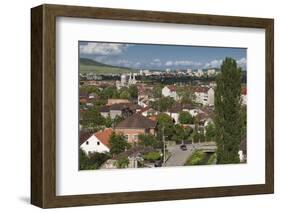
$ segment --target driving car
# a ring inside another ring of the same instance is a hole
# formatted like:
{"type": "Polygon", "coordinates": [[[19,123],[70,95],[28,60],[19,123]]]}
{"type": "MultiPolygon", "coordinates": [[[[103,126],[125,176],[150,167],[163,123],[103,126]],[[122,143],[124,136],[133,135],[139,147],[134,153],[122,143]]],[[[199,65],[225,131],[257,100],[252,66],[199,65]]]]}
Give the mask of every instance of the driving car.
{"type": "Polygon", "coordinates": [[[187,149],[186,145],[184,144],[183,143],[180,147],[181,150],[186,151],[187,149]]]}

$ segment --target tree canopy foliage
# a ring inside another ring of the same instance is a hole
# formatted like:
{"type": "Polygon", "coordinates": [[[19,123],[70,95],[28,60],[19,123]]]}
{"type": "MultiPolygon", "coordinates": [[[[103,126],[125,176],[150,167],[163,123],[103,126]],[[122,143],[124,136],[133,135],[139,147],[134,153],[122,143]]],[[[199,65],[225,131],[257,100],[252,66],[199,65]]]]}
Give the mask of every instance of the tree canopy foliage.
{"type": "Polygon", "coordinates": [[[193,120],[192,116],[189,112],[183,111],[179,113],[179,122],[182,124],[190,124],[194,121],[193,120]]]}
{"type": "Polygon", "coordinates": [[[125,151],[125,150],[130,148],[130,144],[126,141],[125,136],[122,134],[118,134],[114,132],[113,132],[110,137],[109,142],[111,148],[110,149],[110,153],[113,154],[119,154],[125,151]]]}
{"type": "Polygon", "coordinates": [[[241,120],[241,69],[237,67],[237,64],[235,60],[231,58],[226,58],[223,62],[221,69],[221,73],[217,77],[216,82],[217,86],[215,89],[215,120],[216,132],[217,154],[217,164],[235,163],[239,163],[239,158],[238,153],[241,140],[242,129],[241,120]]]}
{"type": "Polygon", "coordinates": [[[152,102],[151,103],[152,108],[158,111],[163,112],[167,111],[170,108],[175,104],[175,100],[173,98],[169,97],[162,97],[157,100],[152,102]]]}

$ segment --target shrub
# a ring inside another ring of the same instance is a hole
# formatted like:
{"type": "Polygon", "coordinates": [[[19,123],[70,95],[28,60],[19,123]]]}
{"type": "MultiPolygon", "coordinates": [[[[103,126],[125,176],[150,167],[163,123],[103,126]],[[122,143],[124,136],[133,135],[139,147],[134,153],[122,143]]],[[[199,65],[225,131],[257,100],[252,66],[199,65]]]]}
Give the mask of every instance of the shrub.
{"type": "Polygon", "coordinates": [[[195,151],[187,161],[185,165],[202,165],[204,162],[206,155],[207,154],[201,151],[195,151]]]}
{"type": "Polygon", "coordinates": [[[129,160],[128,157],[124,156],[120,156],[122,157],[119,157],[115,163],[115,166],[118,168],[127,168],[129,164],[129,160]]]}
{"type": "Polygon", "coordinates": [[[152,162],[160,159],[161,157],[161,156],[159,152],[150,152],[144,155],[144,159],[149,161],[152,162]]]}

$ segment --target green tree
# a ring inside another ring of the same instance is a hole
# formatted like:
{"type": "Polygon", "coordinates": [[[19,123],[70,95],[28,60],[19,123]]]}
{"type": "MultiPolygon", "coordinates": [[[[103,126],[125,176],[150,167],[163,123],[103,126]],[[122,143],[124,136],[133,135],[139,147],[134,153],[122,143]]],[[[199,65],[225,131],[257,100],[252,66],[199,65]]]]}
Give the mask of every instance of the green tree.
{"type": "Polygon", "coordinates": [[[237,67],[236,61],[230,58],[226,58],[223,62],[221,69],[221,73],[217,76],[216,81],[217,86],[215,89],[215,120],[216,132],[217,154],[217,164],[235,163],[239,163],[239,158],[238,154],[242,131],[241,118],[241,69],[237,67]]]}
{"type": "Polygon", "coordinates": [[[123,120],[125,119],[121,116],[117,115],[116,115],[114,119],[112,119],[112,125],[111,123],[112,127],[114,127],[123,120]]]}
{"type": "Polygon", "coordinates": [[[191,138],[194,143],[195,143],[199,142],[200,138],[199,124],[199,120],[197,116],[195,117],[194,118],[194,122],[195,126],[193,131],[191,135],[191,138]]]}
{"type": "Polygon", "coordinates": [[[199,130],[199,140],[200,142],[204,142],[205,141],[205,137],[204,130],[205,129],[201,128],[199,130]]]}
{"type": "Polygon", "coordinates": [[[98,112],[96,108],[92,108],[83,112],[81,112],[81,119],[82,119],[81,123],[83,126],[92,127],[100,126],[105,125],[105,118],[98,112]]]}
{"type": "Polygon", "coordinates": [[[152,162],[153,162],[160,159],[161,157],[160,153],[157,151],[152,151],[154,152],[150,152],[146,154],[143,156],[145,160],[152,162]]]}
{"type": "Polygon", "coordinates": [[[80,170],[84,170],[93,169],[93,165],[92,167],[89,157],[86,154],[81,148],[79,151],[79,168],[80,170]]]}
{"type": "Polygon", "coordinates": [[[242,130],[242,134],[241,132],[242,137],[246,135],[247,125],[247,108],[246,106],[242,106],[241,109],[241,120],[242,130]]]}
{"type": "Polygon", "coordinates": [[[184,112],[180,112],[179,115],[179,122],[182,124],[191,124],[193,119],[190,113],[188,112],[182,111],[184,112]]]}
{"type": "Polygon", "coordinates": [[[116,167],[119,168],[127,168],[129,164],[129,160],[127,156],[120,156],[115,163],[116,167]]]}
{"type": "Polygon", "coordinates": [[[192,87],[187,86],[177,87],[177,92],[180,98],[180,102],[183,104],[193,104],[195,99],[195,97],[194,93],[191,88],[192,87]]]}
{"type": "Polygon", "coordinates": [[[82,170],[90,170],[99,169],[102,164],[107,160],[109,159],[109,155],[105,153],[96,153],[98,152],[93,153],[89,153],[88,156],[81,148],[79,151],[79,169],[82,170]]]}
{"type": "Polygon", "coordinates": [[[173,129],[173,133],[172,140],[175,140],[173,141],[184,143],[182,142],[186,139],[188,139],[189,135],[187,131],[185,131],[185,129],[180,125],[178,124],[174,126],[173,129]]]}
{"type": "Polygon", "coordinates": [[[120,98],[123,99],[130,99],[131,97],[130,93],[128,92],[130,91],[125,90],[120,93],[120,98]]]}
{"type": "Polygon", "coordinates": [[[119,98],[119,95],[116,87],[112,86],[104,88],[101,92],[100,98],[104,99],[108,100],[106,99],[115,98],[119,98]]]}
{"type": "Polygon", "coordinates": [[[191,137],[193,142],[195,143],[199,142],[200,138],[200,135],[198,130],[196,130],[196,127],[195,129],[192,133],[191,137]]]}
{"type": "Polygon", "coordinates": [[[139,144],[147,147],[151,147],[156,148],[160,146],[159,142],[155,136],[151,134],[140,134],[138,137],[138,142],[139,144]]]}
{"type": "Polygon", "coordinates": [[[79,90],[80,92],[91,93],[97,93],[95,94],[100,95],[100,91],[98,87],[94,86],[87,86],[89,85],[86,86],[84,85],[80,87],[79,90]]]}
{"type": "Polygon", "coordinates": [[[206,140],[209,141],[213,141],[215,140],[216,132],[215,125],[213,123],[210,123],[206,126],[205,131],[206,129],[205,137],[206,135],[206,140]]]}
{"type": "Polygon", "coordinates": [[[105,118],[105,126],[108,128],[112,127],[113,122],[113,118],[112,120],[110,116],[109,116],[105,118]]]}
{"type": "Polygon", "coordinates": [[[138,89],[136,85],[131,85],[128,90],[131,98],[136,99],[138,98],[138,89]]]}
{"type": "Polygon", "coordinates": [[[162,89],[161,85],[157,85],[153,87],[152,94],[154,98],[161,98],[162,96],[162,89]]]}
{"type": "Polygon", "coordinates": [[[151,103],[152,108],[158,111],[163,112],[167,111],[168,109],[172,107],[175,103],[174,99],[170,97],[163,97],[159,99],[159,100],[152,102],[151,103]]]}
{"type": "Polygon", "coordinates": [[[172,118],[168,115],[164,113],[162,113],[157,116],[157,136],[160,141],[162,140],[163,132],[164,130],[164,134],[167,139],[171,139],[173,135],[173,128],[174,124],[172,118]]]}
{"type": "Polygon", "coordinates": [[[130,148],[130,145],[126,140],[123,134],[118,134],[114,132],[113,132],[110,137],[109,142],[111,149],[110,148],[110,153],[114,155],[115,154],[119,154],[125,151],[125,150],[130,148]]]}

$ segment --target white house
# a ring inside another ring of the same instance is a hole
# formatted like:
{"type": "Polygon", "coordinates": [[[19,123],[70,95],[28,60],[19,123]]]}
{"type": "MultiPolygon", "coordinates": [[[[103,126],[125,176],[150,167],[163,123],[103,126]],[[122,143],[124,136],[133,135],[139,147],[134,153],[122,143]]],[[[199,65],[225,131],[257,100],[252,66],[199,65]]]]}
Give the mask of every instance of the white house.
{"type": "Polygon", "coordinates": [[[216,74],[216,70],[214,69],[208,69],[207,71],[207,75],[210,76],[214,76],[216,74]]]}
{"type": "Polygon", "coordinates": [[[209,106],[213,106],[214,104],[214,90],[213,88],[203,87],[195,87],[194,90],[195,98],[195,102],[199,103],[205,106],[207,105],[209,106]]]}
{"type": "Polygon", "coordinates": [[[212,106],[214,105],[214,97],[215,93],[213,88],[210,88],[207,93],[208,93],[207,105],[212,106]]]}
{"type": "Polygon", "coordinates": [[[241,90],[241,95],[242,103],[243,105],[247,105],[247,90],[244,86],[241,90]]]}
{"type": "Polygon", "coordinates": [[[159,112],[150,107],[144,107],[146,108],[142,108],[139,112],[140,113],[144,116],[147,117],[155,115],[158,115],[159,113],[159,112]]]}
{"type": "Polygon", "coordinates": [[[196,73],[195,71],[195,76],[197,77],[201,77],[205,74],[204,73],[202,69],[198,69],[196,73]]]}
{"type": "Polygon", "coordinates": [[[174,85],[168,85],[170,86],[165,86],[162,90],[162,95],[165,97],[171,97],[175,100],[177,101],[179,100],[179,96],[176,91],[176,86],[174,85]]]}
{"type": "MultiPolygon", "coordinates": [[[[109,139],[113,131],[111,128],[107,128],[102,131],[96,132],[98,133],[93,134],[89,137],[88,137],[84,135],[80,135],[80,148],[87,154],[96,152],[101,153],[105,153],[110,151],[109,143],[109,139]]],[[[84,133],[79,133],[82,134],[84,133]]]]}
{"type": "Polygon", "coordinates": [[[192,118],[193,117],[197,116],[199,113],[203,113],[203,111],[199,109],[194,108],[187,111],[191,114],[192,118]]]}
{"type": "Polygon", "coordinates": [[[246,137],[242,139],[240,145],[238,153],[239,157],[241,163],[243,163],[247,161],[247,147],[246,142],[247,144],[246,137]]]}

